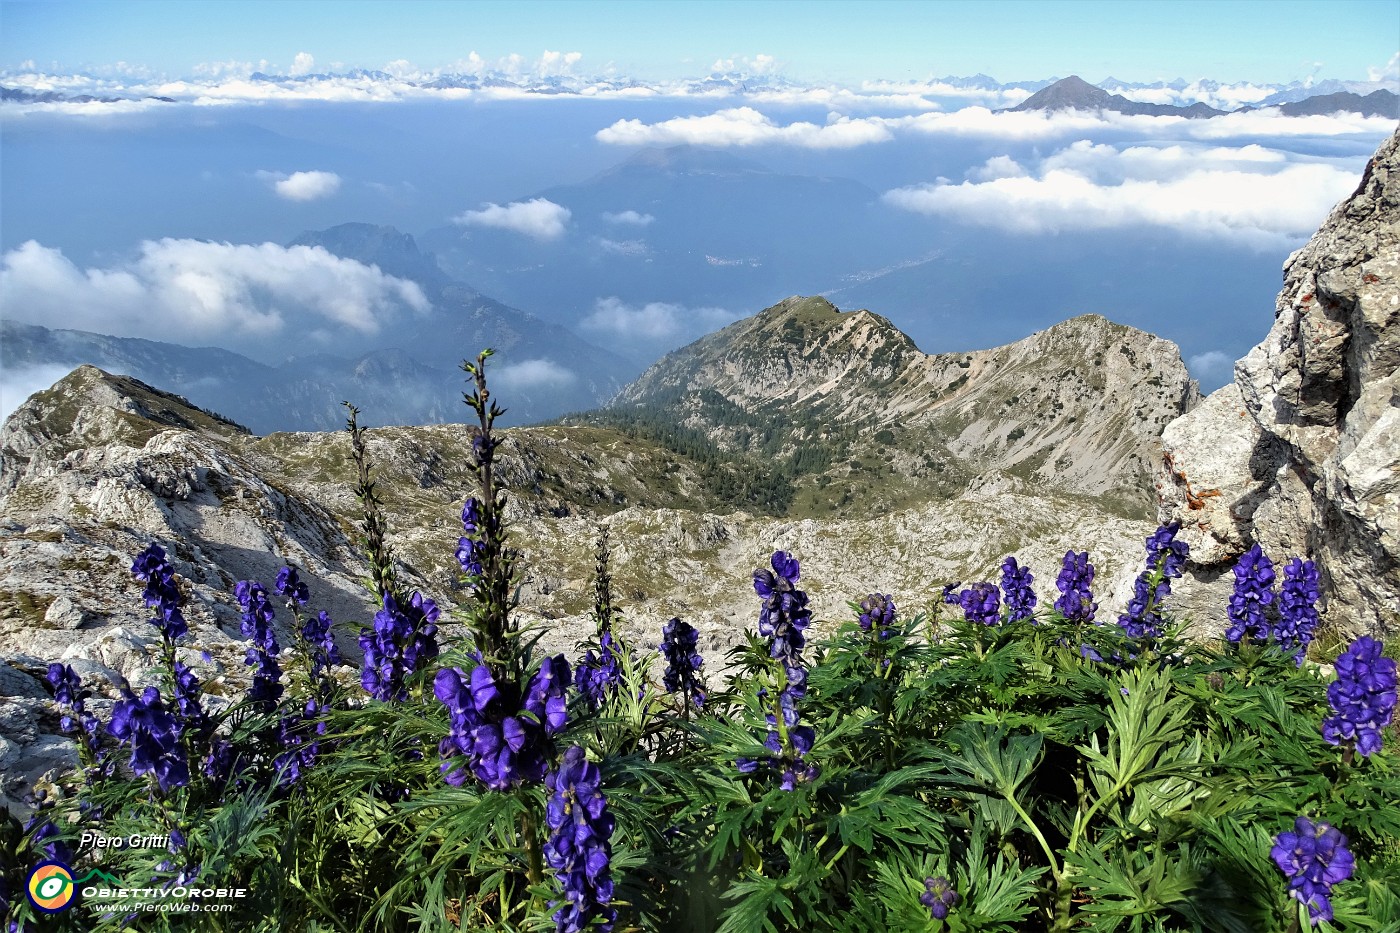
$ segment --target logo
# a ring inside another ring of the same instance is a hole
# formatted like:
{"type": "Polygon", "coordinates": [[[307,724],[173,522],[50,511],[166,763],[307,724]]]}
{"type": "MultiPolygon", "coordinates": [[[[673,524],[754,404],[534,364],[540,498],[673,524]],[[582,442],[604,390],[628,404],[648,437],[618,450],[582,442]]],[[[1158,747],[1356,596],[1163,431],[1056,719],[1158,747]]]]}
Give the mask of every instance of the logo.
{"type": "Polygon", "coordinates": [[[75,885],[71,871],[65,864],[55,861],[44,861],[34,868],[28,877],[27,886],[28,898],[35,908],[46,913],[58,913],[69,907],[74,897],[75,885]]]}

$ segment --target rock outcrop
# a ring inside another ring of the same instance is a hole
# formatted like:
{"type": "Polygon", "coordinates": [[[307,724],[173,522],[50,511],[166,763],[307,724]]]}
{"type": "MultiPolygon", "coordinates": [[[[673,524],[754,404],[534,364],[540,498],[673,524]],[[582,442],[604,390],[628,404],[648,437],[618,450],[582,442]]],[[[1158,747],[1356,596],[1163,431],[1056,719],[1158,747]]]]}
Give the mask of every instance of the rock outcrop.
{"type": "Polygon", "coordinates": [[[1374,154],[1355,193],[1336,207],[1307,245],[1287,258],[1273,326],[1265,340],[1235,365],[1235,380],[1165,429],[1165,458],[1158,484],[1162,520],[1181,519],[1192,554],[1190,582],[1178,588],[1178,604],[1217,630],[1235,559],[1256,541],[1277,561],[1296,555],[1315,558],[1322,578],[1327,622],[1345,634],[1368,632],[1392,636],[1400,629],[1400,348],[1400,135],[1398,131],[1374,154]]]}

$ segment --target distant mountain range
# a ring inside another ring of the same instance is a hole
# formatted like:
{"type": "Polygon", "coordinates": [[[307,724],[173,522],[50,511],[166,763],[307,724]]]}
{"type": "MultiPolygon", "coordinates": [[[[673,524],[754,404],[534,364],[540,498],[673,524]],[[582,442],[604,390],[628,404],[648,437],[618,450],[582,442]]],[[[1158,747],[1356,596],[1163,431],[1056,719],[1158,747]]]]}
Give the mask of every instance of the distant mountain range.
{"type": "Polygon", "coordinates": [[[408,323],[390,337],[394,343],[354,357],[327,355],[302,356],[273,367],[221,348],[201,348],[0,320],[0,361],[8,373],[29,367],[91,364],[179,392],[197,405],[223,413],[261,434],[277,431],[337,429],[344,421],[343,399],[362,407],[366,425],[459,422],[465,415],[460,396],[464,377],[457,364],[488,346],[498,351],[493,364],[502,383],[510,387],[511,407],[504,423],[528,423],[599,405],[613,395],[638,367],[556,325],[490,299],[443,273],[431,256],[420,251],[412,237],[391,228],[348,223],[298,237],[292,245],[318,246],[335,255],[378,266],[383,272],[417,282],[432,304],[431,314],[408,323]]]}
{"type": "MultiPolygon", "coordinates": [[[[377,99],[399,95],[418,97],[436,92],[446,96],[493,93],[598,97],[643,92],[677,97],[790,95],[810,91],[830,91],[829,87],[805,84],[774,73],[755,74],[733,71],[717,71],[707,75],[653,83],[618,75],[509,73],[505,72],[395,74],[369,69],[350,69],[342,72],[289,75],[256,72],[236,80],[250,89],[273,85],[285,93],[319,98],[321,89],[335,89],[332,99],[343,99],[346,89],[358,89],[377,99]]],[[[1229,101],[1256,107],[1268,107],[1343,94],[1367,97],[1380,89],[1394,95],[1395,81],[1308,80],[1279,83],[1224,82],[1212,79],[1128,82],[1110,76],[1096,86],[1131,103],[1138,96],[1170,97],[1175,102],[1156,104],[1189,109],[1195,103],[1211,106],[1229,101]]],[[[63,104],[112,103],[124,100],[173,102],[177,99],[152,92],[170,88],[164,81],[124,86],[85,75],[66,75],[65,87],[91,86],[89,91],[72,93],[27,88],[22,84],[35,76],[10,74],[0,91],[0,104],[63,104]]],[[[1052,78],[1003,82],[984,74],[968,76],[946,76],[917,82],[929,97],[949,96],[971,101],[978,96],[1009,98],[1042,91],[1065,79],[1052,78]]],[[[196,99],[220,83],[218,79],[180,81],[180,99],[196,99]]],[[[1351,110],[1353,101],[1339,97],[1342,109],[1351,110]]],[[[879,81],[861,92],[879,94],[879,81]]],[[[252,90],[248,99],[262,99],[260,91],[252,90]]]]}
{"type": "Polygon", "coordinates": [[[1091,84],[1072,74],[1039,90],[1020,104],[1008,109],[1013,112],[1066,110],[1108,111],[1134,115],[1163,116],[1181,116],[1192,119],[1206,119],[1227,113],[1274,107],[1287,116],[1314,115],[1347,112],[1400,119],[1400,96],[1386,89],[1377,89],[1363,96],[1344,89],[1302,98],[1275,101],[1268,97],[1258,106],[1243,106],[1234,111],[1219,110],[1199,101],[1186,106],[1140,102],[1091,84]]]}

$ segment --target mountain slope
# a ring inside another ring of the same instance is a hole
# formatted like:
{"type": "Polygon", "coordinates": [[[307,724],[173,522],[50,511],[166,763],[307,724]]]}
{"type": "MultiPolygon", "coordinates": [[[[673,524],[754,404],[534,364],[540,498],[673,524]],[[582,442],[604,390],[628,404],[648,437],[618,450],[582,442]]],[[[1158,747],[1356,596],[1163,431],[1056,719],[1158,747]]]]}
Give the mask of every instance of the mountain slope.
{"type": "Polygon", "coordinates": [[[1004,347],[962,354],[926,355],[885,319],[866,310],[842,313],[824,299],[794,297],[664,357],[616,397],[612,409],[661,409],[727,447],[792,463],[819,463],[807,503],[839,509],[853,485],[864,488],[871,474],[910,495],[958,495],[973,479],[999,473],[1074,494],[1108,498],[1130,514],[1146,514],[1152,502],[1151,477],[1160,456],[1158,440],[1162,428],[1199,398],[1173,343],[1093,315],[1078,317],[1004,347]]]}

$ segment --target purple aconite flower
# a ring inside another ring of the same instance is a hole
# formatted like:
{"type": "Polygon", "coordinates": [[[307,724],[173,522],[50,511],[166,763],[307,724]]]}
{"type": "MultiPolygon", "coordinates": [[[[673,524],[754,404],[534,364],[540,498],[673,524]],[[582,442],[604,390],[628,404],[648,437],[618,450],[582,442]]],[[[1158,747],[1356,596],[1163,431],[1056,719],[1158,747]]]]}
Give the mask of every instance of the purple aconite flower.
{"type": "Polygon", "coordinates": [[[1245,639],[1261,643],[1269,638],[1267,610],[1274,601],[1273,587],[1275,576],[1272,563],[1256,542],[1239,560],[1234,568],[1234,589],[1229,601],[1228,617],[1232,621],[1225,636],[1230,643],[1237,644],[1245,639]]]}
{"type": "Polygon", "coordinates": [[[524,692],[513,682],[501,681],[486,663],[477,664],[468,676],[458,668],[439,669],[434,681],[434,695],[449,709],[450,733],[438,744],[445,782],[455,787],[465,783],[469,772],[490,789],[499,790],[544,779],[552,739],[567,723],[566,691],[569,680],[569,665],[562,654],[546,660],[530,680],[524,692]],[[459,755],[467,758],[465,767],[457,761],[459,755]]]}
{"type": "Polygon", "coordinates": [[[148,621],[157,627],[167,642],[173,642],[188,633],[188,627],[181,608],[183,600],[171,566],[167,560],[164,550],[158,545],[152,544],[135,558],[130,570],[145,586],[143,596],[146,606],[157,609],[157,614],[148,621]]]}
{"type": "Polygon", "coordinates": [[[1067,621],[1086,623],[1093,621],[1098,606],[1093,599],[1092,588],[1095,572],[1087,551],[1078,553],[1070,549],[1064,556],[1061,570],[1057,578],[1057,587],[1061,595],[1053,605],[1067,621]]]}
{"type": "Polygon", "coordinates": [[[341,658],[332,633],[333,621],[325,611],[321,611],[314,617],[309,618],[302,626],[301,635],[312,663],[311,677],[317,677],[325,668],[341,664],[341,658]]]}
{"type": "Polygon", "coordinates": [[[977,582],[959,592],[957,601],[962,610],[967,621],[989,626],[996,625],[1000,618],[1000,592],[994,584],[987,582],[977,582]]]}
{"type": "Polygon", "coordinates": [[[1295,557],[1284,568],[1284,577],[1277,600],[1278,617],[1271,631],[1272,639],[1286,649],[1293,648],[1296,662],[1300,667],[1306,655],[1307,647],[1313,639],[1319,620],[1316,605],[1320,595],[1318,570],[1314,562],[1295,557]]]}
{"type": "Polygon", "coordinates": [[[131,749],[129,763],[135,775],[154,774],[163,792],[189,784],[189,770],[182,743],[181,723],[165,706],[156,687],[148,685],[139,698],[129,692],[114,704],[111,721],[107,727],[109,733],[131,749]]]}
{"type": "Polygon", "coordinates": [[[1305,817],[1297,817],[1294,831],[1278,834],[1270,856],[1287,878],[1289,894],[1308,907],[1313,926],[1320,920],[1332,920],[1333,914],[1330,897],[1333,886],[1351,877],[1354,867],[1354,858],[1347,848],[1347,838],[1335,828],[1324,822],[1315,823],[1305,817]]]}
{"type": "Polygon", "coordinates": [[[698,707],[703,706],[707,697],[698,679],[699,670],[703,664],[703,658],[698,652],[698,632],[694,627],[678,618],[673,618],[663,627],[663,638],[659,649],[665,658],[667,666],[663,674],[663,685],[668,694],[679,692],[698,707]]]}
{"type": "Polygon", "coordinates": [[[1002,575],[1001,587],[1008,612],[1008,622],[1032,619],[1037,600],[1032,587],[1034,578],[1029,568],[1019,566],[1015,556],[1008,556],[1001,565],[1002,575]]]}
{"type": "Polygon", "coordinates": [[[294,567],[285,566],[279,571],[275,584],[276,591],[287,600],[289,606],[298,606],[305,605],[309,599],[309,590],[306,584],[299,579],[298,571],[294,567]]]}
{"type": "Polygon", "coordinates": [[[463,573],[470,578],[480,577],[482,571],[482,559],[486,546],[481,539],[481,503],[476,497],[470,497],[465,504],[461,514],[464,536],[459,538],[456,556],[463,573]]]}
{"type": "Polygon", "coordinates": [[[1170,580],[1181,576],[1189,552],[1186,543],[1175,538],[1180,529],[1180,522],[1173,522],[1159,528],[1146,539],[1146,566],[1135,582],[1134,593],[1128,604],[1127,611],[1119,617],[1119,625],[1130,638],[1155,640],[1162,636],[1165,622],[1159,610],[1170,594],[1170,580]]]}
{"type": "Polygon", "coordinates": [[[948,879],[941,877],[927,877],[924,882],[925,892],[919,896],[920,902],[929,909],[932,919],[945,920],[952,908],[961,900],[959,895],[953,888],[948,879]]]}
{"type": "Polygon", "coordinates": [[[327,730],[324,715],[330,707],[311,698],[306,703],[301,714],[281,718],[278,728],[278,742],[284,751],[275,758],[273,764],[279,775],[279,784],[285,787],[296,784],[315,763],[320,751],[319,737],[327,730]]]}
{"type": "Polygon", "coordinates": [[[564,897],[553,917],[557,925],[557,933],[576,933],[585,929],[611,930],[616,918],[616,909],[609,907],[614,890],[610,871],[611,849],[610,840],[615,824],[601,789],[601,774],[596,764],[588,761],[582,748],[576,745],[566,751],[558,768],[547,776],[546,783],[551,792],[546,809],[546,822],[552,833],[542,849],[545,859],[560,880],[564,897]]]}
{"type": "Polygon", "coordinates": [[[373,698],[389,702],[407,699],[406,677],[424,666],[438,655],[436,636],[439,610],[433,600],[414,591],[407,605],[401,606],[392,594],[386,593],[380,610],[376,613],[373,629],[362,629],[359,640],[364,656],[361,680],[362,686],[373,698]]]}
{"type": "Polygon", "coordinates": [[[252,643],[245,654],[245,664],[254,667],[253,680],[248,697],[255,703],[269,709],[282,697],[281,669],[276,659],[280,651],[273,627],[275,611],[265,588],[258,581],[243,580],[236,585],[235,596],[242,609],[241,631],[252,643]]]}
{"type": "Polygon", "coordinates": [[[70,666],[59,663],[51,663],[48,668],[46,679],[53,688],[55,702],[65,708],[60,723],[63,731],[71,731],[74,724],[74,714],[82,719],[85,709],[85,699],[88,694],[83,688],[79,677],[70,666]]]}
{"type": "Polygon", "coordinates": [[[1332,713],[1323,720],[1322,735],[1332,745],[1352,744],[1363,757],[1368,757],[1382,747],[1382,730],[1392,722],[1397,701],[1397,661],[1382,655],[1383,644],[1369,636],[1361,636],[1335,661],[1336,679],[1328,688],[1328,700],[1332,713]]]}
{"type": "Polygon", "coordinates": [[[54,800],[45,800],[41,807],[25,821],[23,829],[29,836],[29,845],[32,851],[41,849],[48,859],[70,864],[74,861],[71,847],[59,837],[62,831],[44,813],[53,806],[54,800]]]}
{"type": "Polygon", "coordinates": [[[574,679],[575,687],[584,698],[590,708],[596,710],[607,696],[611,695],[620,683],[622,674],[617,652],[617,647],[611,631],[605,629],[599,637],[599,652],[589,649],[575,670],[574,679]]]}
{"type": "MultiPolygon", "coordinates": [[[[806,695],[807,674],[801,654],[805,644],[805,631],[811,620],[807,594],[795,587],[800,575],[799,561],[782,551],[776,551],[770,559],[772,570],[761,568],[754,573],[754,589],[762,601],[759,623],[760,633],[769,638],[769,652],[775,679],[781,683],[776,705],[766,715],[770,727],[765,744],[775,754],[762,763],[781,775],[781,788],[792,791],[798,782],[815,780],[821,772],[817,765],[803,760],[815,743],[815,734],[810,727],[799,726],[798,702],[806,695]]],[[[736,764],[741,773],[752,773],[760,763],[740,758],[736,764]]],[[[760,699],[767,699],[768,692],[760,689],[760,699]]]]}
{"type": "Polygon", "coordinates": [[[862,631],[875,634],[878,639],[883,640],[890,637],[897,614],[896,604],[888,594],[871,593],[859,603],[858,623],[862,631]]]}

